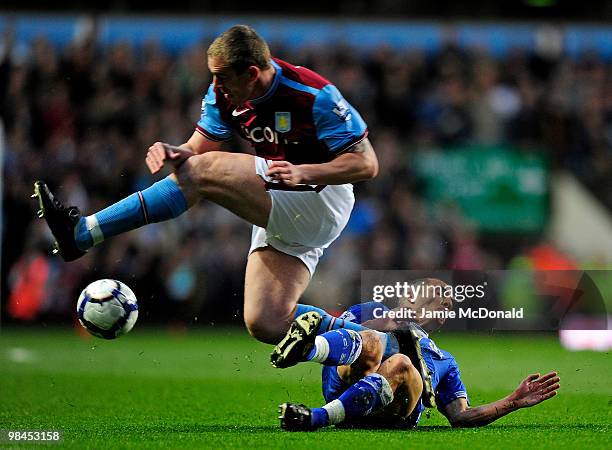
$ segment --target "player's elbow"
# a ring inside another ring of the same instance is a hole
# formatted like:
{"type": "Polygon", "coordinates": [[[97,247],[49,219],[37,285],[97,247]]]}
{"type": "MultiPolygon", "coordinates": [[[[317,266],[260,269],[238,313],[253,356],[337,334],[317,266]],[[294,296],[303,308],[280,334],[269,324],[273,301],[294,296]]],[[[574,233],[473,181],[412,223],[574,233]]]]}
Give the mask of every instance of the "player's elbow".
{"type": "Polygon", "coordinates": [[[352,182],[365,181],[374,178],[378,173],[378,165],[377,161],[372,161],[368,158],[360,158],[356,161],[353,161],[348,169],[349,173],[348,177],[341,182],[352,182]]]}
{"type": "Polygon", "coordinates": [[[469,428],[480,427],[488,424],[490,422],[483,418],[476,416],[472,416],[469,414],[458,414],[448,418],[450,425],[454,428],[469,428]]]}
{"type": "Polygon", "coordinates": [[[467,420],[460,416],[456,416],[458,417],[449,417],[448,419],[451,426],[451,427],[456,428],[465,428],[477,426],[477,424],[471,421],[467,420]]]}
{"type": "Polygon", "coordinates": [[[477,426],[477,417],[472,414],[469,407],[459,409],[453,408],[448,408],[445,410],[441,410],[446,417],[449,423],[453,428],[457,428],[472,427],[477,426]]]}
{"type": "Polygon", "coordinates": [[[364,166],[363,173],[364,171],[364,178],[367,179],[371,179],[377,176],[379,171],[379,167],[377,159],[375,157],[373,158],[368,158],[365,163],[364,166]]]}
{"type": "Polygon", "coordinates": [[[348,157],[351,159],[352,164],[358,179],[356,181],[372,179],[378,175],[379,169],[379,165],[377,157],[369,140],[366,138],[355,146],[348,157]]]}
{"type": "Polygon", "coordinates": [[[459,419],[449,419],[449,422],[452,428],[463,428],[467,426],[465,422],[459,419]]]}
{"type": "Polygon", "coordinates": [[[371,179],[377,176],[379,171],[379,166],[377,158],[374,152],[370,151],[363,154],[363,155],[360,161],[360,179],[365,180],[371,179]]]}
{"type": "Polygon", "coordinates": [[[454,421],[456,422],[451,422],[451,426],[454,428],[473,428],[482,427],[488,425],[489,422],[467,421],[454,421]]]}

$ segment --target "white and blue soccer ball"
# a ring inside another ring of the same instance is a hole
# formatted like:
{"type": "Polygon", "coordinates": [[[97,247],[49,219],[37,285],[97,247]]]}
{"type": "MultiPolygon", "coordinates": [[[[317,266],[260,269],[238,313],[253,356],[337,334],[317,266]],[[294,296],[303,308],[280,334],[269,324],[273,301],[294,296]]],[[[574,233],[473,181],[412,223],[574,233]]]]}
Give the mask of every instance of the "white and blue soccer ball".
{"type": "Polygon", "coordinates": [[[120,281],[109,279],[101,279],[91,283],[81,292],[77,304],[77,315],[82,326],[95,336],[107,339],[114,339],[129,332],[133,327],[138,317],[138,306],[136,296],[130,288],[120,281]]]}

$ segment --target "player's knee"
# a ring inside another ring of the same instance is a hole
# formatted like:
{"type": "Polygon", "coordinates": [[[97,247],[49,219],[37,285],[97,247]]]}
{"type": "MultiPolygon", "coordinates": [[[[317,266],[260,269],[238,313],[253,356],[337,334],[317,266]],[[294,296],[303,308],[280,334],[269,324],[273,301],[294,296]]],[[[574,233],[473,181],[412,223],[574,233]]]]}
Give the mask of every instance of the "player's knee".
{"type": "Polygon", "coordinates": [[[216,177],[220,177],[221,175],[218,170],[219,163],[222,156],[221,152],[207,152],[202,154],[196,155],[188,159],[177,171],[177,175],[180,179],[188,182],[199,190],[205,192],[207,187],[211,186],[216,177]]]}
{"type": "Polygon", "coordinates": [[[272,335],[270,326],[266,323],[260,319],[256,318],[250,318],[245,315],[245,324],[248,331],[251,336],[262,342],[271,344],[275,343],[272,339],[272,335]]]}
{"type": "Polygon", "coordinates": [[[411,380],[417,378],[420,380],[420,375],[418,371],[412,363],[409,357],[403,354],[395,354],[388,359],[386,363],[388,364],[388,371],[393,374],[403,379],[407,380],[411,380]]]}
{"type": "Polygon", "coordinates": [[[272,344],[276,344],[280,341],[288,326],[289,325],[282,320],[274,320],[281,316],[277,316],[272,314],[260,314],[256,312],[245,310],[244,317],[244,321],[249,334],[258,340],[265,343],[272,344]]]}
{"type": "Polygon", "coordinates": [[[250,335],[261,342],[272,344],[268,330],[268,328],[264,326],[260,323],[256,321],[249,321],[245,320],[245,324],[248,331],[250,335]]]}

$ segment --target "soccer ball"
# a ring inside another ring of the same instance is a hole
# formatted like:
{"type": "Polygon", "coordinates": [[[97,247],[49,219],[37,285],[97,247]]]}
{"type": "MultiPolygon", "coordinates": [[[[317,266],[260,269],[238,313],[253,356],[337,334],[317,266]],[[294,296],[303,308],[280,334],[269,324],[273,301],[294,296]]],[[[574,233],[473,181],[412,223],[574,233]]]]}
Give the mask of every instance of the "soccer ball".
{"type": "Polygon", "coordinates": [[[136,296],[128,286],[119,281],[108,279],[101,279],[91,283],[81,292],[77,304],[77,314],[80,322],[92,335],[107,339],[114,339],[129,332],[133,327],[138,317],[138,308],[136,296]]]}

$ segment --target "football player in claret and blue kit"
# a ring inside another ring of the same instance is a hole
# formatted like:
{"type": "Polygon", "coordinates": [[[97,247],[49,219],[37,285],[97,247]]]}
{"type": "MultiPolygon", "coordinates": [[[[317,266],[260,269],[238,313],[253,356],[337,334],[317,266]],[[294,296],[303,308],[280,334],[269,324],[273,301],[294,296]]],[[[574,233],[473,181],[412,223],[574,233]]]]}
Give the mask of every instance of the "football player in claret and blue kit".
{"type": "MultiPolygon", "coordinates": [[[[191,137],[179,147],[156,141],[147,151],[146,163],[151,173],[156,174],[168,163],[174,170],[172,174],[142,191],[137,192],[94,214],[83,216],[77,207],[65,207],[41,180],[33,186],[40,205],[39,215],[45,218],[54,236],[56,251],[68,262],[83,256],[89,248],[113,236],[153,223],[175,218],[204,199],[218,204],[253,224],[251,246],[248,255],[245,282],[244,321],[250,333],[263,342],[276,343],[283,337],[294,318],[315,308],[297,304],[308,284],[323,252],[341,233],[348,221],[354,202],[352,183],[374,177],[378,172],[378,162],[368,138],[367,126],[362,118],[331,82],[312,71],[272,57],[266,42],[250,27],[237,24],[216,38],[207,50],[208,66],[214,80],[203,97],[201,116],[191,137]],[[235,135],[251,142],[255,155],[226,152],[222,144],[235,135]]],[[[353,323],[355,329],[364,328],[353,323]]]]}

